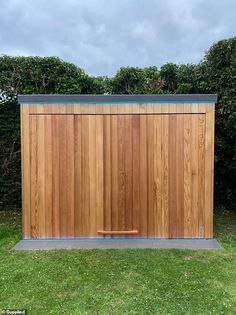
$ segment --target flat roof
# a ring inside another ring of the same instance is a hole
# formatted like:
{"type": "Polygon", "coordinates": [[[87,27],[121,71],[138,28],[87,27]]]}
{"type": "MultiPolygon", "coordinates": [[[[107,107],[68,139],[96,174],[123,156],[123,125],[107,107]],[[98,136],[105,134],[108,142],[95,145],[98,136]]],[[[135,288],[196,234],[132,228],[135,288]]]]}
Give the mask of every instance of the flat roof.
{"type": "Polygon", "coordinates": [[[31,95],[18,95],[18,102],[22,104],[43,103],[47,104],[52,103],[110,103],[177,103],[197,103],[201,102],[206,103],[217,103],[217,94],[145,94],[113,95],[108,95],[78,94],[70,95],[48,94],[41,94],[37,95],[33,94],[31,95]]]}

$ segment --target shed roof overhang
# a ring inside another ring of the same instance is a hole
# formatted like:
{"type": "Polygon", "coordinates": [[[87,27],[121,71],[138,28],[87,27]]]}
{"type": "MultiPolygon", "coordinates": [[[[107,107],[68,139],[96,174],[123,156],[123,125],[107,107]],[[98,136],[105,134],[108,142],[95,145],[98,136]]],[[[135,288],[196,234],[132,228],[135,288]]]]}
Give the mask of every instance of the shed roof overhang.
{"type": "Polygon", "coordinates": [[[77,94],[71,95],[47,94],[34,94],[30,95],[18,95],[18,102],[21,104],[38,104],[42,103],[47,104],[56,103],[54,104],[63,103],[63,104],[70,103],[74,104],[77,103],[82,103],[86,104],[91,103],[108,103],[106,104],[115,103],[166,103],[210,103],[215,104],[217,101],[217,94],[148,94],[110,95],[77,94]]]}

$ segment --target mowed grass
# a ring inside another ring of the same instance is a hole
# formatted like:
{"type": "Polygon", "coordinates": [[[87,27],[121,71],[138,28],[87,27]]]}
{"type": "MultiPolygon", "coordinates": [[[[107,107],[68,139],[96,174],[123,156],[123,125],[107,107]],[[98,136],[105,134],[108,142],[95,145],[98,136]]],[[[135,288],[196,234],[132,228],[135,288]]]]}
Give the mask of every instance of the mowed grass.
{"type": "Polygon", "coordinates": [[[224,250],[213,251],[177,250],[152,250],[146,249],[136,250],[106,250],[36,251],[13,251],[12,248],[17,241],[21,239],[21,214],[14,212],[1,212],[0,213],[0,310],[6,308],[28,309],[28,315],[33,314],[70,314],[164,314],[236,314],[236,216],[225,211],[215,215],[215,235],[224,247],[224,250]]]}

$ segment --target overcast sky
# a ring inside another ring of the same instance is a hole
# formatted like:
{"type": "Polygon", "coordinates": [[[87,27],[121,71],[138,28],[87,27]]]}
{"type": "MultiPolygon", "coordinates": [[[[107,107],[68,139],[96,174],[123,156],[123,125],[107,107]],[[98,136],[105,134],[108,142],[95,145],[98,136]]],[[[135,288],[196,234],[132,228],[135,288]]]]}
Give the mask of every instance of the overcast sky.
{"type": "Polygon", "coordinates": [[[221,39],[236,36],[236,0],[230,0],[36,0],[8,0],[0,3],[0,54],[21,55],[57,56],[78,65],[91,75],[112,75],[122,66],[138,66],[142,67],[155,65],[159,67],[165,62],[186,63],[197,63],[213,43],[221,39]]]}

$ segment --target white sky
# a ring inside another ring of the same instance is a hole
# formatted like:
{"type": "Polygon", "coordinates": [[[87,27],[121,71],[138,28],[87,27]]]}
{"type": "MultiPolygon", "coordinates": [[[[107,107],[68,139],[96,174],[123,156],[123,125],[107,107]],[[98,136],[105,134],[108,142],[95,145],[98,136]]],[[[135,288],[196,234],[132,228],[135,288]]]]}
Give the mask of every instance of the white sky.
{"type": "Polygon", "coordinates": [[[67,61],[72,62],[82,68],[90,75],[113,75],[122,66],[155,66],[160,67],[164,62],[187,63],[195,63],[201,60],[208,48],[216,41],[236,35],[236,0],[230,0],[36,0],[10,0],[0,2],[0,54],[21,55],[57,56],[67,61]]]}

